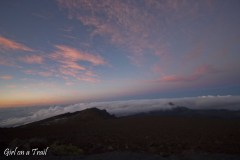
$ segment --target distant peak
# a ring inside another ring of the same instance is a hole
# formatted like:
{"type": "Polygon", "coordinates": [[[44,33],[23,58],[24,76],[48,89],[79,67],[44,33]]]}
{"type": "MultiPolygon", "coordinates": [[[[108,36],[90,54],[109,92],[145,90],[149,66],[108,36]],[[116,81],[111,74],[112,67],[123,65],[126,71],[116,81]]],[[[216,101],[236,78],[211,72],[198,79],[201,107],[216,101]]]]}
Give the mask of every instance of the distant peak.
{"type": "Polygon", "coordinates": [[[77,113],[71,113],[75,115],[71,117],[73,118],[88,120],[99,119],[103,119],[112,118],[116,116],[109,114],[105,109],[101,109],[103,110],[93,107],[95,108],[88,108],[81,111],[75,112],[77,113]]]}
{"type": "Polygon", "coordinates": [[[78,112],[81,113],[81,112],[84,113],[94,113],[102,115],[111,115],[106,111],[108,110],[103,109],[99,109],[95,107],[93,108],[88,108],[84,110],[78,112]]]}

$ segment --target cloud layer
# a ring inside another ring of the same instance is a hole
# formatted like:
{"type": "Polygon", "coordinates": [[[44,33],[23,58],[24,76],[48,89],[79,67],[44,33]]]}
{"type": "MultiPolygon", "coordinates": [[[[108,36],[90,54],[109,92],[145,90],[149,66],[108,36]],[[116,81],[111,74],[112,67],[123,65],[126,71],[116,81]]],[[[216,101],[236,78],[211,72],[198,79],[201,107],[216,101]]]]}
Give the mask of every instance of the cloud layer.
{"type": "Polygon", "coordinates": [[[171,75],[163,76],[160,81],[163,82],[186,82],[199,80],[201,78],[209,74],[219,73],[218,72],[220,71],[218,70],[212,66],[210,65],[202,65],[197,68],[196,68],[194,72],[189,75],[186,76],[182,75],[171,75]]]}
{"type": "Polygon", "coordinates": [[[42,64],[43,62],[43,57],[42,57],[38,55],[32,55],[28,56],[25,56],[20,58],[20,62],[21,61],[25,63],[32,64],[42,64]]]}
{"type": "Polygon", "coordinates": [[[0,75],[0,79],[7,80],[11,80],[13,77],[9,75],[0,75]]]}
{"type": "Polygon", "coordinates": [[[51,59],[56,62],[58,62],[58,72],[64,76],[66,80],[69,76],[78,80],[82,81],[93,82],[97,82],[98,80],[98,76],[91,70],[89,66],[91,66],[95,67],[101,65],[105,65],[107,64],[105,60],[100,55],[96,55],[81,51],[78,50],[74,48],[64,45],[56,45],[56,50],[51,54],[50,55],[50,59],[51,59]],[[80,62],[89,62],[88,67],[80,64],[82,63],[80,62]]]}
{"type": "Polygon", "coordinates": [[[129,115],[134,114],[141,112],[145,112],[164,109],[169,109],[175,107],[168,104],[171,102],[175,104],[175,106],[183,106],[194,109],[223,109],[236,110],[240,110],[240,96],[201,96],[203,97],[180,98],[157,99],[145,100],[136,100],[122,101],[104,102],[100,102],[82,103],[65,106],[54,106],[48,107],[42,108],[44,107],[38,109],[33,107],[25,108],[19,108],[17,113],[22,113],[16,116],[16,112],[12,109],[1,109],[0,113],[5,116],[1,118],[0,127],[8,127],[20,125],[36,121],[57,115],[69,112],[73,112],[82,110],[88,108],[96,107],[100,109],[106,109],[110,113],[119,116],[129,115]]]}
{"type": "Polygon", "coordinates": [[[0,36],[0,49],[9,50],[13,50],[28,51],[32,51],[34,50],[30,48],[25,45],[14,41],[10,39],[6,38],[2,36],[0,36]]]}
{"type": "Polygon", "coordinates": [[[186,21],[190,23],[197,19],[201,16],[201,7],[207,9],[210,4],[206,1],[202,1],[199,3],[193,1],[187,2],[184,0],[170,0],[166,1],[148,0],[139,1],[131,0],[122,1],[112,0],[105,0],[100,2],[93,0],[57,0],[60,8],[68,10],[68,15],[69,19],[74,19],[78,20],[84,25],[92,28],[91,36],[101,36],[106,38],[108,42],[124,49],[131,55],[128,56],[134,63],[139,64],[148,54],[158,56],[165,60],[165,55],[168,54],[169,38],[174,35],[177,29],[181,34],[186,35],[186,33],[194,32],[190,28],[190,26],[183,26],[181,22],[186,21]],[[175,29],[173,30],[173,25],[175,29]]]}

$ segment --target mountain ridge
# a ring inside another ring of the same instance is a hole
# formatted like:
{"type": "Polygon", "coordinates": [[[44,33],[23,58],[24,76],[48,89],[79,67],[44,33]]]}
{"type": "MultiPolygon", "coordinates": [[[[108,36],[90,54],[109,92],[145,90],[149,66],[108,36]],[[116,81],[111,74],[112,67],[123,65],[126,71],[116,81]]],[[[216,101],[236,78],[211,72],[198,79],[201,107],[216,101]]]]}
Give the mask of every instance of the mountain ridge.
{"type": "Polygon", "coordinates": [[[93,107],[95,108],[88,108],[80,111],[72,112],[72,113],[70,112],[61,114],[51,117],[38,121],[30,123],[20,126],[18,127],[25,127],[37,125],[44,125],[57,124],[72,123],[75,121],[82,121],[87,122],[85,121],[103,120],[116,118],[114,115],[110,114],[104,109],[100,109],[93,107]]]}
{"type": "MultiPolygon", "coordinates": [[[[211,118],[232,119],[240,119],[240,112],[239,110],[235,111],[224,109],[191,109],[187,107],[181,106],[176,106],[172,108],[165,110],[155,110],[146,112],[142,112],[135,114],[124,116],[121,117],[141,117],[148,116],[146,117],[153,116],[164,116],[185,117],[194,117],[211,118]]],[[[61,114],[38,121],[19,126],[17,127],[22,127],[40,125],[61,124],[65,124],[69,123],[69,124],[81,122],[89,122],[99,120],[116,119],[121,118],[109,113],[107,110],[103,109],[99,109],[95,107],[91,108],[88,108],[83,110],[70,113],[71,112],[61,114]]],[[[174,103],[170,105],[174,106],[174,103]]]]}

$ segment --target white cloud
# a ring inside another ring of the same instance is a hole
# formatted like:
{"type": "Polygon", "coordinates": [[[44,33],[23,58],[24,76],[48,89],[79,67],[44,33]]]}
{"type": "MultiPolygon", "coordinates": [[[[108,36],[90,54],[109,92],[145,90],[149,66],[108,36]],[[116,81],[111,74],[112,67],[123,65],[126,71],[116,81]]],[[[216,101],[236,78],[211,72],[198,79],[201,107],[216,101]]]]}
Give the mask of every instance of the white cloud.
{"type": "Polygon", "coordinates": [[[7,127],[16,126],[36,121],[40,120],[57,115],[69,112],[73,112],[82,110],[88,108],[96,107],[100,109],[106,109],[109,113],[114,114],[118,116],[129,115],[141,112],[153,111],[154,110],[169,109],[175,106],[183,106],[194,109],[223,109],[236,110],[240,110],[240,96],[203,96],[199,97],[174,98],[158,99],[136,100],[121,101],[103,102],[82,103],[65,106],[54,106],[43,108],[39,108],[38,110],[34,109],[27,109],[21,111],[22,114],[17,117],[14,116],[14,110],[12,110],[12,113],[6,109],[0,111],[0,114],[5,114],[6,112],[8,116],[5,115],[5,117],[1,119],[0,127],[7,127]],[[169,105],[168,102],[173,102],[174,106],[169,105]]]}

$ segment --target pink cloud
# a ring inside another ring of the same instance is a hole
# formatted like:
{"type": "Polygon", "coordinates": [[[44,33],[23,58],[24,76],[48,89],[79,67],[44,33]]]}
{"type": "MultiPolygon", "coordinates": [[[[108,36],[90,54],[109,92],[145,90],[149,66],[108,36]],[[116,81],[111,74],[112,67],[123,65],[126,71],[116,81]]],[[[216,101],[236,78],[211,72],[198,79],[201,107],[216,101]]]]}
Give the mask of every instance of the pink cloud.
{"type": "Polygon", "coordinates": [[[131,61],[138,65],[144,60],[145,53],[146,50],[150,50],[150,54],[153,54],[162,48],[163,42],[152,38],[156,36],[156,33],[162,33],[162,27],[157,24],[158,20],[156,18],[155,14],[151,14],[147,11],[143,10],[137,6],[127,2],[121,1],[111,1],[107,0],[100,3],[101,4],[95,3],[91,0],[75,1],[68,1],[58,0],[59,4],[61,8],[65,8],[69,10],[69,16],[71,19],[74,18],[80,21],[85,25],[93,27],[92,34],[91,32],[92,37],[98,35],[109,38],[110,42],[127,50],[130,55],[127,56],[131,59],[131,61]],[[86,13],[94,13],[81,15],[82,11],[86,11],[86,13]],[[98,12],[99,13],[104,13],[105,17],[99,16],[98,12]]]}
{"type": "Polygon", "coordinates": [[[44,77],[49,77],[54,75],[54,74],[51,70],[45,71],[40,71],[32,70],[28,69],[30,70],[26,70],[22,71],[26,74],[33,75],[38,75],[44,77]]]}
{"type": "Polygon", "coordinates": [[[0,75],[0,79],[7,80],[11,80],[13,77],[10,75],[2,75],[1,77],[0,75]]]}
{"type": "Polygon", "coordinates": [[[67,68],[69,69],[67,69],[63,67],[60,67],[59,70],[60,73],[64,75],[70,76],[76,78],[80,75],[80,72],[78,70],[72,69],[67,68]]]}
{"type": "Polygon", "coordinates": [[[30,56],[25,56],[20,58],[21,61],[25,63],[32,64],[42,64],[43,62],[43,57],[42,57],[38,55],[32,55],[30,56]]]}
{"type": "Polygon", "coordinates": [[[38,75],[45,77],[49,77],[53,75],[53,73],[49,71],[42,71],[38,72],[38,75]]]}
{"type": "Polygon", "coordinates": [[[164,76],[159,80],[162,82],[185,82],[194,81],[198,80],[204,76],[207,76],[205,75],[221,72],[212,66],[210,65],[203,65],[198,67],[194,70],[194,72],[189,75],[183,76],[185,75],[170,75],[164,76]]]}
{"type": "Polygon", "coordinates": [[[95,77],[93,76],[97,77],[97,74],[96,74],[92,71],[89,70],[85,72],[85,75],[91,77],[95,77]]]}
{"type": "Polygon", "coordinates": [[[56,59],[61,61],[65,59],[66,60],[74,62],[79,61],[84,61],[89,62],[94,65],[105,65],[106,63],[104,59],[100,56],[99,55],[95,55],[88,53],[80,51],[74,48],[69,47],[64,45],[57,45],[55,46],[58,50],[56,52],[51,55],[53,59],[56,59]]]}
{"type": "Polygon", "coordinates": [[[56,62],[58,62],[58,67],[57,71],[65,80],[69,81],[70,78],[73,78],[77,80],[89,82],[94,83],[99,81],[99,79],[98,75],[93,72],[93,71],[88,68],[90,67],[86,67],[78,63],[84,62],[88,62],[94,67],[100,65],[107,65],[106,61],[100,56],[77,50],[77,49],[68,46],[62,45],[56,45],[57,50],[50,54],[50,58],[56,62]]]}
{"type": "Polygon", "coordinates": [[[203,54],[204,56],[204,52],[206,45],[204,42],[198,42],[193,49],[189,52],[185,54],[185,60],[183,61],[188,62],[192,62],[194,60],[199,59],[199,56],[200,58],[203,54]]]}
{"type": "Polygon", "coordinates": [[[77,78],[80,80],[86,81],[87,82],[96,83],[100,81],[99,78],[99,76],[92,71],[90,70],[86,70],[88,71],[84,72],[84,74],[83,74],[79,77],[77,78]]]}
{"type": "Polygon", "coordinates": [[[80,71],[74,69],[70,69],[60,68],[59,71],[61,74],[66,76],[68,76],[63,78],[66,80],[70,79],[69,78],[69,76],[70,76],[78,80],[82,81],[91,82],[89,83],[94,83],[99,82],[99,78],[98,75],[89,70],[81,72],[78,72],[80,71]]]}
{"type": "Polygon", "coordinates": [[[217,69],[210,65],[202,65],[198,67],[195,69],[195,75],[203,75],[213,73],[217,73],[221,71],[217,69]]]}
{"type": "Polygon", "coordinates": [[[7,66],[16,66],[15,62],[10,58],[8,57],[0,57],[0,65],[7,66]]]}
{"type": "Polygon", "coordinates": [[[95,83],[99,82],[99,79],[91,77],[85,76],[80,76],[82,77],[78,77],[78,80],[89,82],[91,83],[95,83]]]}
{"type": "MultiPolygon", "coordinates": [[[[186,2],[185,0],[169,0],[165,1],[149,0],[142,1],[142,5],[145,5],[143,10],[141,5],[137,5],[137,1],[119,1],[105,0],[100,3],[97,3],[93,0],[80,0],[82,1],[74,0],[68,1],[62,0],[58,0],[58,3],[61,9],[67,9],[69,18],[78,20],[83,24],[92,28],[92,37],[97,36],[105,37],[110,42],[125,49],[128,54],[127,57],[135,64],[139,65],[146,59],[148,55],[158,55],[162,59],[166,58],[162,53],[162,48],[169,48],[167,39],[172,36],[173,33],[169,31],[169,26],[181,26],[177,24],[186,19],[190,20],[198,18],[202,13],[201,8],[207,5],[205,2],[201,2],[202,7],[197,1],[186,2]]],[[[190,28],[184,27],[179,30],[186,30],[190,28]]]]}
{"type": "Polygon", "coordinates": [[[86,70],[86,68],[85,67],[80,65],[75,62],[69,61],[65,61],[61,62],[63,63],[62,67],[65,68],[73,69],[78,70],[86,70]]]}
{"type": "Polygon", "coordinates": [[[159,74],[163,74],[163,69],[160,65],[156,64],[152,66],[154,67],[151,68],[152,71],[159,74]]]}
{"type": "MultiPolygon", "coordinates": [[[[99,79],[98,75],[93,72],[90,68],[91,67],[94,67],[100,65],[105,65],[107,64],[103,58],[98,55],[95,55],[77,50],[77,49],[62,45],[58,45],[54,47],[56,47],[56,51],[55,51],[48,56],[49,60],[53,61],[54,65],[49,66],[46,64],[45,66],[41,66],[41,69],[36,70],[28,69],[23,71],[23,73],[31,75],[36,75],[44,77],[55,77],[62,78],[68,82],[71,81],[75,80],[79,80],[94,83],[99,81],[99,79]],[[86,67],[78,63],[84,62],[88,62],[90,63],[90,67],[87,67],[86,67]]],[[[19,60],[25,63],[34,64],[42,64],[44,60],[42,56],[34,55],[29,56],[21,57],[19,60]]]]}
{"type": "Polygon", "coordinates": [[[196,75],[185,76],[175,75],[167,75],[169,76],[165,76],[160,80],[163,82],[184,82],[193,81],[198,79],[198,76],[196,75]]]}
{"type": "Polygon", "coordinates": [[[12,50],[27,51],[32,51],[34,50],[26,46],[25,45],[14,41],[6,38],[2,36],[0,36],[0,48],[3,49],[8,50],[12,50]]]}

